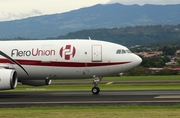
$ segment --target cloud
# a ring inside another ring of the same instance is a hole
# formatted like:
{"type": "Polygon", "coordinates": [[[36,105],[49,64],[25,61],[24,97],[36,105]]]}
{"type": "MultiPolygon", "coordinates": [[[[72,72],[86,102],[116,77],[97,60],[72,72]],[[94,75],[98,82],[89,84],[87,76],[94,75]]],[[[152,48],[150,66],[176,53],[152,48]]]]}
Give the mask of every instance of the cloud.
{"type": "Polygon", "coordinates": [[[119,2],[118,3],[129,5],[134,4],[144,5],[145,4],[180,4],[180,0],[87,0],[89,1],[81,0],[58,0],[0,0],[0,21],[10,20],[17,19],[25,18],[27,17],[41,15],[45,14],[49,14],[60,13],[69,11],[85,7],[91,6],[97,4],[115,3],[119,2]]]}
{"type": "Polygon", "coordinates": [[[159,4],[163,5],[170,4],[180,4],[180,0],[109,0],[109,3],[119,3],[128,5],[137,4],[141,5],[148,4],[159,4]]]}
{"type": "Polygon", "coordinates": [[[37,15],[41,13],[44,14],[49,14],[60,13],[70,11],[76,9],[83,8],[81,7],[86,7],[101,3],[106,3],[110,0],[92,0],[88,1],[82,0],[67,0],[69,1],[61,0],[0,0],[0,21],[4,20],[17,19],[25,17],[29,17],[30,15],[28,14],[32,14],[32,16],[37,15]],[[34,10],[35,8],[39,13],[35,13],[34,10]]]}
{"type": "Polygon", "coordinates": [[[37,16],[42,15],[42,12],[39,11],[35,9],[32,10],[28,12],[22,13],[5,12],[1,12],[0,14],[1,18],[0,16],[0,21],[7,21],[16,19],[20,19],[25,18],[31,16],[37,16]]]}

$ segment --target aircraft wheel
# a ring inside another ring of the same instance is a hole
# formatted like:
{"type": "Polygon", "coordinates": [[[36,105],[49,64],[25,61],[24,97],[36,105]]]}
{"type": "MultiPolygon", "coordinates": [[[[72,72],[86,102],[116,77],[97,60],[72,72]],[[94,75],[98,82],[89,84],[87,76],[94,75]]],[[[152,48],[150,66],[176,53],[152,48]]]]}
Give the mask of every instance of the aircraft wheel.
{"type": "Polygon", "coordinates": [[[100,92],[100,88],[98,87],[93,87],[92,90],[93,95],[94,94],[98,94],[100,92]]]}

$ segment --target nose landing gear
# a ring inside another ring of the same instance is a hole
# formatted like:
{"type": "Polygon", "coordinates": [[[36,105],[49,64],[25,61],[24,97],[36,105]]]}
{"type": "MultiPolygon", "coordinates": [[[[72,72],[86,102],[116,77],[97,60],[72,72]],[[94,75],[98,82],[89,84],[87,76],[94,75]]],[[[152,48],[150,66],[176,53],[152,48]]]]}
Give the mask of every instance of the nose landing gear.
{"type": "Polygon", "coordinates": [[[94,82],[94,86],[91,91],[92,91],[93,94],[98,94],[100,92],[100,88],[98,86],[99,83],[102,79],[102,77],[96,77],[94,74],[93,78],[94,76],[93,84],[94,82]]]}

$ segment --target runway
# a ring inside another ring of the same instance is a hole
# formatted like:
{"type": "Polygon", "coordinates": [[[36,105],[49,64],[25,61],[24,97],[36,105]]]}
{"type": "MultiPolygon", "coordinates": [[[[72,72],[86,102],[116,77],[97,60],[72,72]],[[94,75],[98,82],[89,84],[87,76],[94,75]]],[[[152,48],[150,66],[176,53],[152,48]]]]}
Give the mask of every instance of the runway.
{"type": "Polygon", "coordinates": [[[174,91],[168,90],[170,91],[101,91],[99,95],[94,95],[89,91],[71,91],[69,92],[65,91],[37,92],[0,92],[0,108],[15,107],[20,107],[41,106],[79,106],[100,105],[175,105],[180,104],[180,91],[174,91]]]}

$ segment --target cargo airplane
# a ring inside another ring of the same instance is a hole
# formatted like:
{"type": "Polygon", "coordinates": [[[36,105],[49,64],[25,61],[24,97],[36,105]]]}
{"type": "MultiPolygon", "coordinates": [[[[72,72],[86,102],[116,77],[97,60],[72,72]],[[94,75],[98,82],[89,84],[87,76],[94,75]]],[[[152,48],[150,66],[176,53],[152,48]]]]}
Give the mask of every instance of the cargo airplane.
{"type": "Polygon", "coordinates": [[[81,40],[70,39],[68,40],[46,40],[8,41],[0,41],[0,90],[7,90],[16,88],[18,82],[19,82],[25,85],[38,86],[49,85],[51,82],[51,80],[58,79],[75,79],[94,78],[94,86],[92,89],[92,94],[97,94],[101,91],[98,85],[102,78],[102,77],[109,76],[124,72],[134,68],[139,65],[143,61],[140,57],[134,54],[127,48],[121,45],[109,42],[104,41],[92,40],[85,40],[81,39],[81,40]]]}

